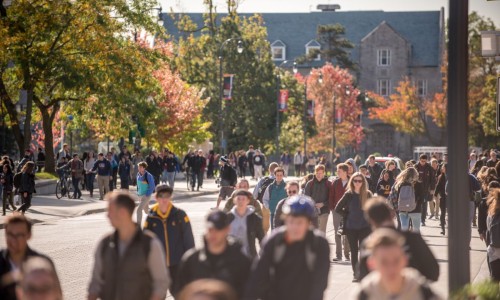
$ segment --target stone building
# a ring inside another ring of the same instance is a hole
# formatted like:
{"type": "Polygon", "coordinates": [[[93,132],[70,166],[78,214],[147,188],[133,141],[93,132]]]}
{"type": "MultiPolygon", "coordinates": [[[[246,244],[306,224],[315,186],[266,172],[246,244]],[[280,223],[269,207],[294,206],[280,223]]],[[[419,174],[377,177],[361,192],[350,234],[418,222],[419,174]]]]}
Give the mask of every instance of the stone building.
{"type": "MultiPolygon", "coordinates": [[[[317,41],[316,26],[339,23],[346,28],[345,38],[352,42],[355,46],[350,52],[351,58],[358,66],[359,70],[354,73],[357,81],[357,87],[362,91],[373,91],[384,96],[390,95],[401,80],[407,77],[417,86],[419,95],[423,97],[429,97],[442,90],[442,83],[440,67],[442,62],[444,42],[444,8],[439,11],[398,12],[372,11],[320,11],[304,13],[262,13],[267,31],[273,59],[277,66],[286,60],[291,61],[306,54],[312,49],[324,47],[317,41]]],[[[365,156],[371,153],[378,152],[384,155],[391,154],[404,158],[411,158],[413,146],[431,144],[424,138],[412,138],[407,135],[396,132],[392,127],[379,121],[369,119],[366,110],[362,117],[362,124],[366,131],[366,138],[358,150],[359,154],[365,156]]],[[[325,63],[319,55],[317,58],[299,67],[301,73],[307,73],[311,68],[320,67],[325,63]]],[[[179,33],[167,15],[164,15],[165,25],[169,33],[175,36],[179,33]]],[[[195,23],[202,24],[202,13],[188,13],[195,23]]],[[[438,139],[441,133],[436,127],[431,125],[432,134],[438,139]]],[[[291,62],[284,66],[291,68],[291,62]]],[[[252,14],[240,14],[245,17],[252,14]]]]}

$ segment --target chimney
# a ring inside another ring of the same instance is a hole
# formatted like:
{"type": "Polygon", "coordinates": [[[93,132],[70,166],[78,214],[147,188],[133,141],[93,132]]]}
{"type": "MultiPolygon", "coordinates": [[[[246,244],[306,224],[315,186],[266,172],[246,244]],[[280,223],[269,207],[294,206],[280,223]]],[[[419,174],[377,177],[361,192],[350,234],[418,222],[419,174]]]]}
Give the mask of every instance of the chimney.
{"type": "Polygon", "coordinates": [[[329,12],[327,11],[333,12],[337,10],[341,9],[340,5],[336,4],[319,4],[318,6],[317,4],[317,9],[322,11],[323,12],[329,12]]]}

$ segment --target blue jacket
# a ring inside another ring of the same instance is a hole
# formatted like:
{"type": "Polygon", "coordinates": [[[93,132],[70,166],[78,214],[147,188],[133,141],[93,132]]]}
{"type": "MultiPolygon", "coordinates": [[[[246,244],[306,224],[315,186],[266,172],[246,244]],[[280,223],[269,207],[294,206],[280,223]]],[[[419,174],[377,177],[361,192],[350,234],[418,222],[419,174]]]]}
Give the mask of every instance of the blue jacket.
{"type": "Polygon", "coordinates": [[[155,183],[153,175],[147,171],[145,171],[144,175],[141,175],[138,171],[137,176],[137,185],[138,195],[141,196],[150,196],[154,193],[155,187],[155,183]],[[141,188],[146,184],[147,184],[147,191],[145,188],[141,188]]]}
{"type": "Polygon", "coordinates": [[[164,215],[159,209],[159,205],[155,204],[151,209],[145,221],[144,228],[153,232],[158,238],[163,246],[166,256],[166,260],[167,266],[175,266],[179,264],[184,253],[195,246],[190,220],[184,211],[170,204],[170,205],[166,213],[164,215]]]}

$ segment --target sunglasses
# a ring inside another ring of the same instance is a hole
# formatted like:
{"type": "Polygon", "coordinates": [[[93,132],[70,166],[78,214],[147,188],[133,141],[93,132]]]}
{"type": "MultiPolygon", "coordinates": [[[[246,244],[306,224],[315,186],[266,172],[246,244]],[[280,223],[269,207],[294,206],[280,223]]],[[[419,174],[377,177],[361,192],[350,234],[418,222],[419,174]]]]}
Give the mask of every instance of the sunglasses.
{"type": "Polygon", "coordinates": [[[363,183],[363,180],[358,179],[356,179],[352,181],[354,182],[352,183],[363,183]]]}
{"type": "Polygon", "coordinates": [[[296,190],[288,190],[287,193],[290,194],[296,194],[299,192],[296,190]]]}

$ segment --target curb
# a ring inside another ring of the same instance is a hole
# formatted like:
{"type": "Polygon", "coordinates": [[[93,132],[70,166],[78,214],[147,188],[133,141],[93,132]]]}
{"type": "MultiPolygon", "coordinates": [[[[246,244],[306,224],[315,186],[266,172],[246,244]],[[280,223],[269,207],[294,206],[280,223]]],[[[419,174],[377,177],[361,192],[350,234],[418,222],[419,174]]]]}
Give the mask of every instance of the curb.
{"type": "MultiPolygon", "coordinates": [[[[94,209],[84,210],[79,213],[72,216],[63,217],[57,218],[55,218],[51,220],[41,220],[33,218],[32,219],[29,215],[28,217],[32,224],[38,224],[50,221],[54,221],[54,220],[70,218],[89,215],[105,212],[107,208],[96,208],[98,209],[94,209]]],[[[218,191],[207,191],[203,192],[197,192],[196,194],[179,196],[174,199],[176,200],[181,200],[188,199],[194,196],[204,196],[218,193],[218,191]]],[[[4,229],[4,223],[0,223],[0,229],[4,229]]]]}

